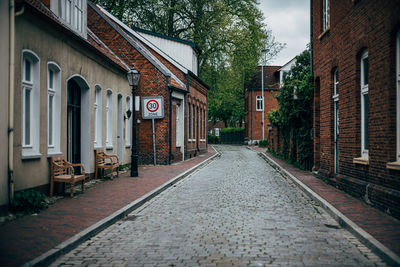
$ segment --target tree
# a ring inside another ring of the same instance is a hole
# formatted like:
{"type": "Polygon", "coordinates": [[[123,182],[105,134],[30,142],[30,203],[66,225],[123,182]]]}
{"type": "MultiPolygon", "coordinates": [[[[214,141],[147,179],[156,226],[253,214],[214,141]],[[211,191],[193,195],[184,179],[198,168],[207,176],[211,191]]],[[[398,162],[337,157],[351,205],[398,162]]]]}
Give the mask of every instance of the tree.
{"type": "Polygon", "coordinates": [[[244,85],[256,72],[261,50],[267,43],[270,47],[270,55],[276,54],[282,47],[273,39],[263,23],[263,14],[258,8],[257,0],[132,0],[128,1],[120,0],[94,0],[125,23],[132,22],[135,26],[170,36],[193,41],[203,50],[199,56],[199,75],[211,88],[209,95],[209,114],[211,118],[224,120],[226,124],[235,124],[241,122],[244,115],[244,85]]]}
{"type": "Polygon", "coordinates": [[[312,78],[310,70],[310,50],[306,50],[296,57],[296,62],[289,72],[284,83],[277,96],[279,104],[279,109],[269,113],[269,118],[270,122],[278,127],[284,139],[283,152],[284,157],[298,163],[301,167],[309,169],[312,165],[313,153],[312,130],[313,126],[313,114],[312,110],[313,100],[313,91],[312,78]]]}

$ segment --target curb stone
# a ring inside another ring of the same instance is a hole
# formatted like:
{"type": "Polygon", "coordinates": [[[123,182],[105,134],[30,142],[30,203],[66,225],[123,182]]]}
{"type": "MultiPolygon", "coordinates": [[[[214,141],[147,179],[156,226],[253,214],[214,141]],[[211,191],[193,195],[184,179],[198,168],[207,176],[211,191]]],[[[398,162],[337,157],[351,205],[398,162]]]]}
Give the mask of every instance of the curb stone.
{"type": "Polygon", "coordinates": [[[257,151],[247,146],[247,148],[258,153],[258,155],[264,159],[270,165],[282,175],[292,180],[303,192],[321,205],[340,225],[349,231],[353,234],[367,247],[382,258],[385,262],[392,266],[400,266],[400,257],[384,245],[377,240],[371,235],[357,225],[338,210],[332,205],[299,180],[266,154],[262,152],[257,151]]]}
{"type": "Polygon", "coordinates": [[[201,167],[202,167],[209,163],[215,158],[220,157],[220,153],[212,146],[211,146],[216,153],[212,156],[180,174],[155,189],[146,194],[96,223],[80,232],[46,252],[32,260],[25,263],[21,267],[36,266],[47,266],[58,257],[67,253],[79,245],[124,217],[150,200],[192,173],[201,167]]]}

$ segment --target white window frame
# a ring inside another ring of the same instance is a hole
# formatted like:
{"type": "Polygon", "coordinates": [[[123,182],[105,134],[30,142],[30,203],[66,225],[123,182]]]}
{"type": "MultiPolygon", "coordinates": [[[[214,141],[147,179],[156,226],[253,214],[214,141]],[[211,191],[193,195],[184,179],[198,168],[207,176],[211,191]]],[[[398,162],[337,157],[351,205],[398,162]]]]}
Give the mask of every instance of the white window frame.
{"type": "Polygon", "coordinates": [[[325,31],[330,28],[330,0],[323,0],[323,31],[325,31]]]}
{"type": "Polygon", "coordinates": [[[109,149],[113,149],[113,127],[114,129],[113,120],[113,94],[111,89],[107,89],[106,109],[106,148],[109,149]]]}
{"type": "Polygon", "coordinates": [[[126,125],[125,126],[125,146],[127,147],[131,147],[131,133],[132,131],[131,120],[133,113],[133,105],[132,98],[129,96],[127,96],[126,99],[126,110],[125,115],[128,110],[132,111],[131,112],[131,116],[125,120],[126,125]]]}
{"type": "Polygon", "coordinates": [[[94,144],[94,148],[102,148],[102,90],[100,85],[95,85],[94,98],[94,144]]]}
{"type": "Polygon", "coordinates": [[[397,74],[396,78],[397,86],[397,103],[396,103],[397,111],[396,120],[397,118],[396,128],[397,132],[396,136],[397,140],[396,159],[398,161],[400,161],[400,30],[397,35],[397,41],[396,64],[397,74]]]}
{"type": "MultiPolygon", "coordinates": [[[[361,140],[361,156],[365,158],[368,158],[369,154],[369,149],[367,148],[366,139],[366,135],[369,134],[368,131],[365,126],[365,122],[368,123],[367,117],[368,118],[369,118],[368,114],[365,114],[365,105],[364,96],[369,94],[368,93],[369,89],[368,90],[369,76],[368,79],[368,83],[365,82],[364,77],[365,73],[364,72],[364,61],[367,57],[368,59],[368,74],[369,72],[369,64],[368,51],[366,51],[362,53],[360,61],[360,72],[361,76],[360,80],[361,90],[361,140]]],[[[368,141],[368,148],[369,146],[369,139],[368,141]]],[[[369,108],[369,102],[368,104],[368,110],[369,108]]]]}
{"type": "Polygon", "coordinates": [[[60,154],[61,152],[60,146],[61,140],[61,130],[60,132],[61,124],[60,125],[61,117],[61,68],[54,62],[48,62],[47,67],[47,85],[48,99],[47,103],[48,119],[48,150],[47,154],[51,156],[60,154]],[[52,86],[50,86],[50,75],[51,71],[53,73],[52,82],[52,86]],[[50,105],[50,100],[52,96],[52,105],[50,105]],[[52,110],[49,109],[52,107],[52,110]]]}
{"type": "Polygon", "coordinates": [[[87,14],[87,0],[58,0],[58,12],[59,16],[63,22],[65,24],[79,34],[85,37],[87,32],[86,28],[87,22],[86,24],[87,14]]]}
{"type": "Polygon", "coordinates": [[[262,111],[264,110],[263,103],[263,96],[261,95],[257,95],[256,98],[256,111],[262,111]],[[259,103],[262,103],[260,104],[261,108],[259,108],[259,103]]]}
{"type": "Polygon", "coordinates": [[[32,50],[22,50],[22,59],[21,63],[22,69],[21,73],[22,85],[21,83],[22,91],[21,99],[22,105],[22,128],[21,138],[22,146],[22,159],[39,158],[42,156],[40,152],[40,59],[32,50]],[[27,60],[30,64],[30,80],[26,79],[26,64],[27,60]],[[29,91],[29,110],[27,110],[26,92],[29,91]],[[29,129],[26,129],[27,119],[29,122],[29,129]],[[29,131],[29,140],[26,141],[27,133],[29,131]],[[29,118],[26,117],[28,114],[29,118]]]}

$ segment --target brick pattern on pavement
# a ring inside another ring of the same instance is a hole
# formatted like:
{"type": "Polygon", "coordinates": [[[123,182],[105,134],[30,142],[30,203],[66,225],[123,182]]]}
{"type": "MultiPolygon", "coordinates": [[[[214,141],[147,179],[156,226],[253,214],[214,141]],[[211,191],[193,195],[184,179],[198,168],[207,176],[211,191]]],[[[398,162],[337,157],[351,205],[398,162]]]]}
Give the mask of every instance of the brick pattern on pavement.
{"type": "Polygon", "coordinates": [[[391,250],[398,255],[400,255],[400,221],[370,206],[358,199],[328,184],[317,178],[310,172],[300,170],[288,163],[275,157],[269,153],[267,153],[265,148],[261,148],[256,146],[251,146],[252,149],[265,153],[281,166],[319,195],[361,228],[370,234],[376,239],[391,250]]]}
{"type": "Polygon", "coordinates": [[[54,262],[52,266],[70,266],[74,265],[93,266],[200,266],[286,266],[290,265],[325,266],[386,266],[382,261],[345,229],[340,228],[334,220],[317,204],[291,183],[280,175],[254,152],[239,146],[219,146],[222,156],[189,176],[130,214],[124,219],[113,225],[54,262]]]}
{"type": "Polygon", "coordinates": [[[41,255],[64,241],[94,224],[151,191],[180,174],[205,160],[216,153],[210,146],[207,153],[180,163],[166,166],[139,166],[139,178],[131,178],[129,172],[122,174],[117,178],[103,182],[90,189],[86,190],[84,194],[78,194],[73,198],[67,197],[59,201],[45,210],[35,215],[20,218],[0,226],[0,266],[18,266],[41,255]]]}

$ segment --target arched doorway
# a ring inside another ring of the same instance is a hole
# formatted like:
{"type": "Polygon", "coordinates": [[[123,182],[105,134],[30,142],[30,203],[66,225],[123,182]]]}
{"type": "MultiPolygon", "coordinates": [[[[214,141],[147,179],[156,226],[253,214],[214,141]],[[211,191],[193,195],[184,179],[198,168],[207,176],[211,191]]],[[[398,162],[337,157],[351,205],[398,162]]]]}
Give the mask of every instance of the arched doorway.
{"type": "Polygon", "coordinates": [[[85,167],[86,172],[90,172],[90,96],[89,87],[84,78],[79,75],[75,75],[67,80],[67,160],[73,163],[82,163],[85,167]]]}

